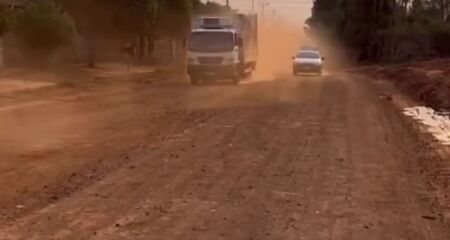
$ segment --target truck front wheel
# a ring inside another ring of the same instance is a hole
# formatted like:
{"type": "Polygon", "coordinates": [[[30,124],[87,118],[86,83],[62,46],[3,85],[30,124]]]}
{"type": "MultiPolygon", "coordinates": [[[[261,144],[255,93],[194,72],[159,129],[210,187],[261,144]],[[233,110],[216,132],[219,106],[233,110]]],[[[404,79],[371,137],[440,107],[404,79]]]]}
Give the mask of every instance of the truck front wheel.
{"type": "Polygon", "coordinates": [[[240,80],[240,76],[235,76],[232,78],[232,82],[234,85],[238,85],[239,84],[241,79],[240,80]]]}
{"type": "Polygon", "coordinates": [[[192,76],[191,74],[190,79],[191,85],[199,85],[200,83],[200,79],[196,76],[192,76]]]}
{"type": "Polygon", "coordinates": [[[318,76],[322,76],[323,74],[322,75],[322,70],[320,69],[317,73],[318,76]]]}

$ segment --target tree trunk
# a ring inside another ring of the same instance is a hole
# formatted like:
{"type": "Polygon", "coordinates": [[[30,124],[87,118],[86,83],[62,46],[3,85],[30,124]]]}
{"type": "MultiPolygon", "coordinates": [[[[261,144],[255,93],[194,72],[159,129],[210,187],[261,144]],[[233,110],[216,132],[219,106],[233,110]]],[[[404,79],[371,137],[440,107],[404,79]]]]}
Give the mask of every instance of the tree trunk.
{"type": "Polygon", "coordinates": [[[146,36],[144,35],[139,35],[137,41],[137,56],[139,61],[141,61],[143,60],[145,56],[146,42],[146,36]]]}
{"type": "Polygon", "coordinates": [[[96,64],[95,57],[95,44],[93,40],[89,37],[87,37],[86,46],[87,67],[90,68],[94,68],[96,64]]]}

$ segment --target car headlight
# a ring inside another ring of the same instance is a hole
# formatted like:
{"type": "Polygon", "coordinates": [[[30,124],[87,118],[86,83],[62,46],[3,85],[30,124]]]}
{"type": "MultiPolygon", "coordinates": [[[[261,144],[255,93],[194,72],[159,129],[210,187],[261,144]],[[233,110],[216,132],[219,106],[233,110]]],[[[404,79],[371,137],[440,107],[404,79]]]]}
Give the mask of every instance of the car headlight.
{"type": "Polygon", "coordinates": [[[189,57],[188,60],[189,63],[193,63],[196,62],[195,58],[193,58],[189,57]]]}

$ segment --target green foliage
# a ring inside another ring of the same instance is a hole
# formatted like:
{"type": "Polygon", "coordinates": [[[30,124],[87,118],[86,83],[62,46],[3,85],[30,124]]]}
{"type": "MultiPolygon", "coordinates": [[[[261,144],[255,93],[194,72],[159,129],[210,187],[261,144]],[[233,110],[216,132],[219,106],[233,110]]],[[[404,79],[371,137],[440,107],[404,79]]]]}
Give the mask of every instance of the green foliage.
{"type": "Polygon", "coordinates": [[[43,0],[30,3],[23,11],[18,14],[15,28],[15,32],[19,40],[23,45],[26,48],[30,50],[45,52],[50,51],[67,44],[70,42],[73,32],[73,28],[72,23],[69,17],[63,14],[53,1],[49,0],[43,0]]]}

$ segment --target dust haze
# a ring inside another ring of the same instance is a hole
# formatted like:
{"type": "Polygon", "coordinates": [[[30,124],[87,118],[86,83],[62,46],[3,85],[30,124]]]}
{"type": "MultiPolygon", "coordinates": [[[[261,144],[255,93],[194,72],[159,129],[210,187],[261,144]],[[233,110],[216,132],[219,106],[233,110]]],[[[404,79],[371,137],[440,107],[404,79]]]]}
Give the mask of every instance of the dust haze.
{"type": "Polygon", "coordinates": [[[307,36],[304,32],[302,25],[291,23],[293,22],[278,20],[279,21],[271,20],[273,21],[260,22],[259,31],[259,55],[257,68],[254,75],[254,79],[260,81],[277,79],[281,77],[285,77],[292,74],[292,58],[302,46],[308,46],[317,47],[322,55],[325,59],[324,67],[326,72],[337,71],[341,70],[350,65],[344,50],[336,40],[324,35],[307,36]]]}
{"type": "Polygon", "coordinates": [[[291,57],[295,54],[299,47],[307,42],[302,30],[300,27],[284,21],[272,21],[260,24],[259,31],[259,56],[257,69],[255,73],[256,80],[268,80],[283,76],[291,73],[292,60],[291,57]]]}

